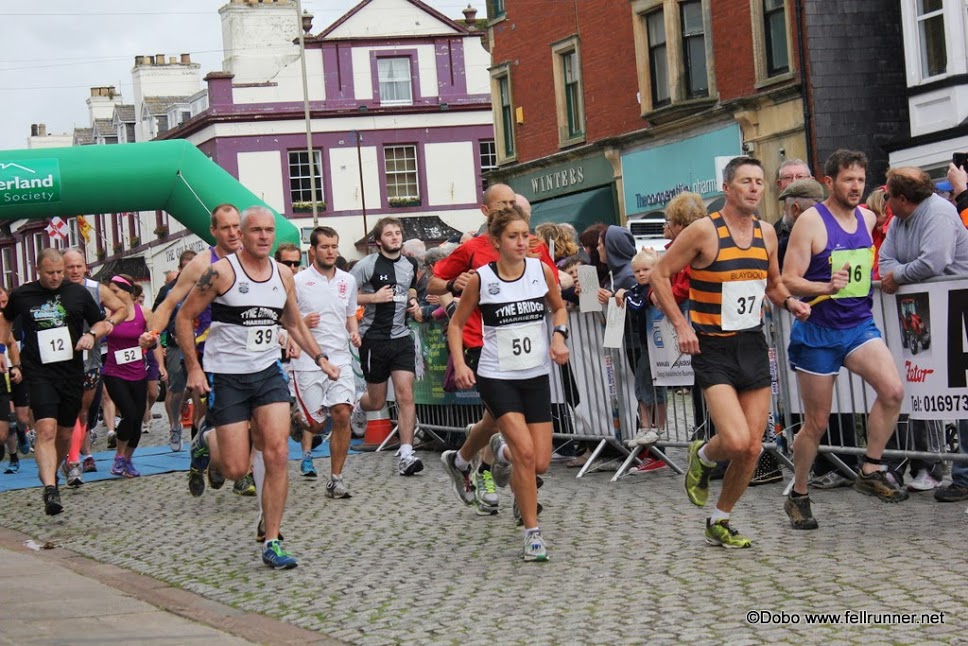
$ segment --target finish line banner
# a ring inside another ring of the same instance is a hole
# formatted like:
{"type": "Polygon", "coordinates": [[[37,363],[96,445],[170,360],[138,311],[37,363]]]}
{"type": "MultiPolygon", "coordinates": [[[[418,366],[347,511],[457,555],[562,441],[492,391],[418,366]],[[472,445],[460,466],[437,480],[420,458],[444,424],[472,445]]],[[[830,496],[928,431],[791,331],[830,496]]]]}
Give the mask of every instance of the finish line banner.
{"type": "Polygon", "coordinates": [[[902,286],[895,295],[884,297],[886,337],[894,355],[905,391],[905,400],[902,408],[913,419],[968,419],[968,295],[968,278],[902,286]]]}

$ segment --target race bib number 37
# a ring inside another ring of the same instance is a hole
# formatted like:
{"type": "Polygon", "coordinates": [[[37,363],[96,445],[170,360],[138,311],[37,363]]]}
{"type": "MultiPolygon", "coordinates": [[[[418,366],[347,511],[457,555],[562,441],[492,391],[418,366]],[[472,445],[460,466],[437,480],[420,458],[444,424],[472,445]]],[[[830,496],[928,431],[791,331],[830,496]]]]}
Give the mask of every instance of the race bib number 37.
{"type": "Polygon", "coordinates": [[[761,322],[761,310],[766,288],[766,279],[724,282],[722,286],[722,330],[727,331],[736,331],[749,329],[758,326],[761,322]]]}

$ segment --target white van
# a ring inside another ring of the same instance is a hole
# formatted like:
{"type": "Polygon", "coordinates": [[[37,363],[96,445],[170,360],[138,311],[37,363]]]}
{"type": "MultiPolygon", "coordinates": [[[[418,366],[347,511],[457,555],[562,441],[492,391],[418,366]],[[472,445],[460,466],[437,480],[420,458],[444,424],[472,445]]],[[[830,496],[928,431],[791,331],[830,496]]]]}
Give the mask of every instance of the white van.
{"type": "Polygon", "coordinates": [[[664,235],[665,219],[664,211],[656,210],[639,215],[630,217],[627,222],[627,226],[634,238],[637,249],[650,248],[662,253],[669,241],[664,235]]]}

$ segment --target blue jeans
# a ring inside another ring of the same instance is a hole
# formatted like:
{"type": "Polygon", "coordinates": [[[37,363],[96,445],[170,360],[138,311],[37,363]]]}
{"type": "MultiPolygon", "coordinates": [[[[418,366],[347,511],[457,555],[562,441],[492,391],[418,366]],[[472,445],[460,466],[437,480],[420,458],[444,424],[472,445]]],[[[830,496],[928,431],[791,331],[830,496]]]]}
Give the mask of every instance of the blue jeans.
{"type": "MultiPolygon", "coordinates": [[[[955,484],[968,487],[968,462],[952,462],[952,482],[955,484]]],[[[962,455],[968,454],[968,420],[958,420],[959,446],[959,450],[962,455]]]]}

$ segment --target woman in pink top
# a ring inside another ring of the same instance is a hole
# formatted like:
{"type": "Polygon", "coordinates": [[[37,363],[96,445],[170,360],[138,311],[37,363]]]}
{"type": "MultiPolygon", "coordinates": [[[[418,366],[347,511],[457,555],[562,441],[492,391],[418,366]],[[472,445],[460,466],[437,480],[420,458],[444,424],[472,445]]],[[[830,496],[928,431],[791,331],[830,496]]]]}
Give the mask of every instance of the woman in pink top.
{"type": "MultiPolygon", "coordinates": [[[[126,319],[114,327],[107,337],[107,354],[103,371],[103,381],[122,419],[116,430],[117,451],[111,471],[115,475],[126,477],[139,477],[140,473],[133,466],[131,458],[140,441],[142,428],[141,424],[147,402],[147,367],[144,353],[139,344],[139,338],[146,330],[146,317],[152,315],[150,311],[133,302],[134,282],[132,277],[123,274],[112,277],[108,285],[110,290],[125,303],[129,313],[126,319]]],[[[156,346],[152,351],[160,354],[160,349],[156,346]]]]}

